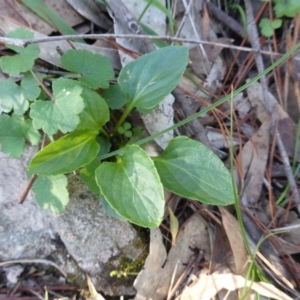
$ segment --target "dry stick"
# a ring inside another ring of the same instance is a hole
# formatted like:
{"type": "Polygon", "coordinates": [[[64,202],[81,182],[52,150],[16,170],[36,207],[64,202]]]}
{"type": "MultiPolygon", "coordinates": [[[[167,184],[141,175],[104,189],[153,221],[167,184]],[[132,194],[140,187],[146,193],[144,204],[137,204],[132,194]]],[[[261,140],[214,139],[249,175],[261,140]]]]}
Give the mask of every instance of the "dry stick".
{"type": "Polygon", "coordinates": [[[243,29],[241,25],[237,21],[221,10],[212,2],[210,0],[207,4],[209,11],[214,17],[216,19],[221,22],[228,27],[234,32],[239,35],[239,36],[244,37],[245,34],[243,29]]]}
{"type": "Polygon", "coordinates": [[[293,203],[295,203],[298,211],[299,214],[300,212],[300,210],[299,193],[295,179],[293,175],[293,172],[290,164],[288,155],[286,152],[281,136],[277,130],[276,132],[277,144],[283,163],[286,175],[288,179],[292,193],[294,194],[294,198],[293,203]]]}
{"type": "Polygon", "coordinates": [[[29,180],[27,184],[20,197],[19,196],[18,204],[23,204],[27,197],[32,187],[32,186],[37,178],[38,176],[37,174],[33,174],[29,180]]]}
{"type": "Polygon", "coordinates": [[[0,44],[7,44],[21,47],[25,47],[31,44],[50,42],[57,41],[65,40],[82,39],[98,39],[119,38],[138,39],[161,40],[169,42],[182,42],[194,44],[212,45],[213,46],[238,50],[248,52],[256,52],[260,53],[264,55],[275,56],[282,56],[285,54],[262,50],[255,50],[251,48],[247,47],[243,47],[227,44],[215,42],[200,40],[183,38],[179,38],[167,36],[151,36],[147,35],[125,34],[81,34],[79,35],[71,35],[55,36],[38,38],[26,39],[20,39],[12,38],[0,37],[0,44]]]}
{"type": "Polygon", "coordinates": [[[56,264],[53,262],[49,260],[43,259],[19,259],[17,260],[13,260],[2,262],[0,262],[0,267],[3,267],[8,266],[14,264],[29,264],[27,263],[36,264],[43,264],[50,265],[54,267],[58,270],[59,270],[62,275],[67,278],[67,274],[56,264]]]}
{"type": "MultiPolygon", "coordinates": [[[[260,50],[260,47],[259,38],[255,21],[253,13],[252,5],[252,1],[248,0],[245,0],[245,5],[248,24],[247,28],[248,30],[248,38],[251,44],[255,51],[255,57],[258,73],[261,73],[265,70],[264,65],[262,57],[259,53],[256,52],[260,50]]],[[[272,108],[271,104],[268,100],[268,93],[266,76],[262,76],[260,80],[262,88],[263,97],[262,102],[267,111],[270,113],[272,112],[272,108]]]]}
{"type": "MultiPolygon", "coordinates": [[[[190,0],[189,4],[188,6],[186,0],[182,0],[183,3],[186,11],[186,13],[189,19],[195,35],[200,41],[200,37],[199,36],[196,28],[192,17],[191,14],[191,9],[193,2],[193,0],[190,0]]],[[[208,59],[206,53],[205,49],[204,49],[202,44],[199,44],[199,46],[201,50],[202,54],[204,58],[204,59],[208,59]]]]}

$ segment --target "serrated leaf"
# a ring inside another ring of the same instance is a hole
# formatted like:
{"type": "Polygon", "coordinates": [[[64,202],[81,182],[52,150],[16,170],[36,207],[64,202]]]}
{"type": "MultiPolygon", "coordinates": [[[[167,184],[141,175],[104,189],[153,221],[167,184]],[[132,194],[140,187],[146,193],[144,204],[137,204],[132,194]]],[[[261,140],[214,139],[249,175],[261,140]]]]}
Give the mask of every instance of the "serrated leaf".
{"type": "Polygon", "coordinates": [[[108,107],[104,99],[96,92],[84,87],[81,95],[84,100],[85,109],[79,114],[80,122],[77,127],[79,129],[94,129],[99,130],[109,120],[110,116],[108,107]]]}
{"type": "Polygon", "coordinates": [[[23,152],[25,147],[25,139],[29,140],[32,145],[37,145],[40,138],[40,134],[32,126],[31,120],[24,120],[23,116],[14,115],[10,116],[6,114],[2,114],[0,117],[0,140],[1,148],[3,152],[9,154],[13,158],[19,158],[23,152]]]}
{"type": "Polygon", "coordinates": [[[34,183],[32,187],[32,191],[34,192],[36,201],[41,208],[45,209],[49,209],[55,213],[60,213],[64,212],[65,208],[69,201],[69,194],[67,188],[67,184],[68,184],[66,176],[62,175],[57,175],[55,176],[38,176],[34,183]]]}
{"type": "Polygon", "coordinates": [[[29,71],[27,72],[22,79],[20,85],[16,84],[15,82],[10,79],[0,81],[0,93],[1,105],[3,112],[9,113],[13,109],[15,114],[23,115],[28,109],[29,105],[29,101],[33,101],[39,96],[40,92],[39,85],[29,71]]]}
{"type": "Polygon", "coordinates": [[[33,120],[33,124],[36,129],[41,129],[49,135],[53,135],[59,130],[64,133],[66,133],[75,130],[80,121],[79,114],[84,108],[84,102],[81,96],[82,90],[83,88],[75,82],[75,81],[63,78],[59,78],[58,80],[54,81],[52,86],[53,90],[53,94],[55,101],[46,101],[36,100],[30,107],[30,116],[33,120]]]}
{"type": "Polygon", "coordinates": [[[104,88],[110,87],[108,81],[114,78],[114,72],[109,59],[101,55],[97,54],[93,54],[86,50],[77,50],[71,49],[66,52],[61,58],[61,62],[64,68],[72,72],[78,73],[82,75],[79,79],[80,82],[93,89],[104,88]]]}
{"type": "MultiPolygon", "coordinates": [[[[19,54],[12,56],[3,56],[0,60],[0,67],[4,73],[8,73],[11,76],[16,76],[23,72],[28,71],[33,68],[35,59],[39,57],[40,50],[38,44],[31,44],[24,48],[22,47],[14,46],[10,45],[6,45],[7,49],[8,48],[13,50],[19,54]]],[[[29,39],[34,37],[34,34],[32,32],[28,31],[24,28],[20,27],[6,35],[6,37],[24,39],[29,39]]]]}
{"type": "Polygon", "coordinates": [[[234,203],[234,190],[232,186],[231,176],[221,160],[209,149],[198,142],[182,136],[172,139],[169,143],[166,149],[162,155],[152,158],[159,174],[164,187],[180,196],[200,201],[206,204],[219,205],[228,205],[234,203]]]}
{"type": "Polygon", "coordinates": [[[118,80],[120,86],[127,98],[128,104],[131,109],[135,107],[140,111],[149,111],[154,109],[177,85],[186,67],[188,60],[188,48],[183,46],[174,47],[172,46],[168,46],[145,55],[129,63],[121,71],[118,80]]]}
{"type": "Polygon", "coordinates": [[[40,175],[56,175],[71,172],[90,163],[97,155],[100,147],[96,141],[97,131],[91,130],[79,130],[69,134],[50,144],[37,153],[32,160],[28,169],[33,173],[40,175]]]}
{"type": "Polygon", "coordinates": [[[162,220],[164,213],[164,207],[165,203],[164,198],[163,188],[156,170],[154,164],[145,151],[136,145],[125,146],[123,155],[119,157],[116,163],[105,162],[101,164],[96,171],[96,180],[101,192],[114,210],[123,217],[133,223],[143,227],[158,227],[162,220]]]}
{"type": "Polygon", "coordinates": [[[114,210],[106,199],[101,193],[99,197],[100,203],[101,203],[103,208],[108,216],[112,217],[121,221],[125,221],[126,219],[121,216],[114,210]]]}
{"type": "Polygon", "coordinates": [[[118,84],[111,84],[108,89],[104,90],[105,91],[101,94],[102,96],[106,101],[108,105],[111,109],[119,109],[121,108],[125,105],[126,101],[125,95],[118,84]]]}

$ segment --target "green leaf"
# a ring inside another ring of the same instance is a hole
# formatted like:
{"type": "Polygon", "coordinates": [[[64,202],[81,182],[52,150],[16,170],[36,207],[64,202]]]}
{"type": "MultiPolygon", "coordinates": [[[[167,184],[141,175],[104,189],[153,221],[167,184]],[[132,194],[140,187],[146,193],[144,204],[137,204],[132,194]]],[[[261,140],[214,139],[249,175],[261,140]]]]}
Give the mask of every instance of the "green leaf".
{"type": "Polygon", "coordinates": [[[154,164],[145,151],[136,145],[125,146],[123,155],[117,158],[117,163],[103,162],[96,171],[96,181],[102,193],[114,210],[123,217],[133,223],[143,227],[158,227],[162,220],[164,213],[164,205],[165,205],[163,188],[156,170],[154,164]]]}
{"type": "Polygon", "coordinates": [[[61,58],[61,62],[64,68],[72,72],[78,73],[82,75],[79,79],[80,82],[93,89],[104,88],[109,88],[109,80],[113,79],[114,75],[114,71],[108,58],[98,54],[93,54],[86,50],[77,50],[71,49],[66,52],[61,58]]]}
{"type": "Polygon", "coordinates": [[[87,185],[90,191],[97,195],[101,194],[100,193],[100,190],[98,185],[97,184],[95,176],[95,172],[98,167],[100,166],[100,162],[99,158],[96,158],[93,160],[83,168],[80,172],[80,177],[83,182],[87,185]]]}
{"type": "Polygon", "coordinates": [[[153,160],[159,174],[164,187],[178,195],[188,198],[200,201],[206,204],[219,205],[228,205],[234,203],[234,190],[232,186],[231,176],[221,160],[209,149],[200,143],[185,137],[178,137],[171,140],[163,154],[153,158],[153,160]]]}
{"type": "Polygon", "coordinates": [[[108,138],[101,135],[98,135],[96,139],[96,140],[100,146],[100,150],[98,154],[99,159],[101,156],[106,154],[109,153],[109,152],[111,148],[111,144],[108,138]]]}
{"type": "Polygon", "coordinates": [[[267,37],[271,37],[272,36],[274,31],[271,25],[271,23],[270,19],[266,18],[262,18],[260,21],[259,26],[261,29],[262,36],[263,35],[267,37]]]}
{"type": "Polygon", "coordinates": [[[96,92],[84,87],[81,95],[84,100],[85,109],[79,114],[80,122],[77,127],[77,129],[94,129],[99,130],[109,120],[110,116],[108,107],[104,99],[96,92]]]}
{"type": "Polygon", "coordinates": [[[24,120],[23,116],[14,115],[10,116],[6,114],[2,114],[0,117],[0,140],[1,148],[3,152],[9,154],[13,158],[19,158],[23,152],[25,147],[25,139],[29,140],[32,145],[37,145],[40,138],[40,134],[32,126],[31,120],[24,120]]]}
{"type": "Polygon", "coordinates": [[[118,84],[111,84],[108,89],[104,90],[102,94],[101,95],[106,101],[108,105],[111,109],[119,109],[123,107],[125,105],[126,101],[125,95],[118,84]]]}
{"type": "MultiPolygon", "coordinates": [[[[3,56],[0,60],[0,67],[4,73],[8,73],[11,76],[16,76],[23,72],[28,71],[33,68],[35,59],[39,57],[40,50],[38,44],[31,44],[24,48],[22,47],[14,46],[10,45],[6,45],[7,48],[11,49],[19,54],[12,56],[3,56]]],[[[25,39],[29,39],[34,37],[33,33],[21,27],[20,27],[6,35],[6,37],[13,38],[25,39]]]]}
{"type": "Polygon", "coordinates": [[[296,14],[300,12],[300,1],[298,0],[274,0],[275,3],[274,10],[277,17],[282,17],[284,16],[293,18],[296,14]]]}
{"type": "Polygon", "coordinates": [[[100,194],[100,190],[96,182],[95,173],[96,169],[100,166],[100,161],[99,157],[106,154],[110,151],[111,145],[110,141],[105,137],[98,135],[96,139],[97,142],[100,146],[100,150],[98,153],[97,157],[88,164],[81,169],[80,173],[80,177],[83,182],[87,184],[89,188],[94,194],[98,195],[100,194]]]}
{"type": "Polygon", "coordinates": [[[126,219],[121,216],[114,210],[106,199],[101,193],[100,196],[100,203],[101,203],[103,208],[108,216],[112,217],[121,221],[125,221],[126,219]]]}
{"type": "Polygon", "coordinates": [[[177,85],[186,67],[188,60],[188,48],[183,46],[168,46],[145,55],[129,63],[121,71],[118,80],[120,86],[126,96],[130,109],[135,107],[140,111],[149,111],[154,109],[177,85]]]}
{"type": "Polygon", "coordinates": [[[66,176],[62,175],[58,175],[54,176],[38,176],[32,187],[32,191],[34,192],[36,201],[41,208],[45,209],[49,209],[55,213],[60,213],[64,212],[65,208],[69,201],[69,194],[67,188],[67,184],[68,184],[66,176]]]}
{"type": "Polygon", "coordinates": [[[281,19],[277,19],[272,22],[267,18],[262,18],[259,24],[260,29],[261,27],[261,32],[264,36],[269,37],[270,37],[273,35],[274,31],[274,29],[276,29],[280,28],[282,24],[282,20],[281,19]]]}
{"type": "MultiPolygon", "coordinates": [[[[59,32],[65,35],[74,35],[79,34],[70,26],[55,12],[46,5],[43,0],[23,0],[21,1],[41,18],[53,27],[58,29],[59,32]]],[[[77,40],[75,41],[85,43],[84,40],[77,40]]]]}
{"type": "Polygon", "coordinates": [[[282,19],[277,19],[273,21],[272,24],[271,23],[273,29],[277,29],[281,27],[282,25],[282,19]]]}
{"type": "Polygon", "coordinates": [[[28,169],[33,173],[40,175],[56,175],[71,172],[90,163],[97,155],[100,147],[96,141],[97,131],[91,130],[79,130],[69,134],[50,144],[37,153],[32,160],[28,169]]]}
{"type": "Polygon", "coordinates": [[[80,120],[78,115],[84,108],[84,102],[81,96],[82,88],[74,81],[64,78],[60,78],[54,81],[52,86],[53,90],[53,94],[55,101],[46,101],[36,100],[30,107],[30,116],[33,120],[33,124],[36,129],[41,129],[49,135],[53,135],[59,130],[64,133],[75,130],[80,120]]]}
{"type": "Polygon", "coordinates": [[[39,96],[40,92],[39,85],[29,71],[22,78],[20,86],[13,81],[9,79],[0,81],[0,93],[1,105],[3,112],[9,113],[13,109],[15,114],[23,115],[28,109],[29,105],[29,101],[33,101],[39,96]]]}

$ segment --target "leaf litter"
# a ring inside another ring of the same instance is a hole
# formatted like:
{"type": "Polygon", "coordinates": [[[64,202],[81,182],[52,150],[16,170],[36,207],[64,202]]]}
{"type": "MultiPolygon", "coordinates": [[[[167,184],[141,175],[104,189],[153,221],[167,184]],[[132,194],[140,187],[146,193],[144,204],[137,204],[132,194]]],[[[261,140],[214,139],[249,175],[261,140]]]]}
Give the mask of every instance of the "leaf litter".
{"type": "MultiPolygon", "coordinates": [[[[300,275],[297,257],[293,258],[290,254],[299,253],[298,216],[299,175],[284,163],[284,159],[300,163],[300,146],[295,153],[297,125],[295,121],[299,120],[299,81],[294,81],[294,91],[286,90],[290,85],[282,82],[282,70],[278,69],[271,75],[276,87],[276,92],[265,91],[263,82],[250,84],[245,94],[240,94],[241,102],[248,107],[242,114],[237,102],[233,101],[237,116],[230,116],[230,102],[165,136],[165,140],[156,140],[164,150],[174,133],[194,137],[209,146],[225,160],[229,155],[228,151],[231,141],[228,131],[230,118],[233,118],[233,134],[235,158],[235,178],[238,188],[238,198],[251,252],[247,253],[244,240],[234,209],[214,208],[187,200],[176,202],[174,215],[179,222],[178,234],[173,245],[162,240],[168,241],[170,224],[166,218],[160,229],[150,229],[150,252],[143,269],[138,276],[134,285],[137,291],[136,299],[210,299],[218,295],[220,299],[239,299],[247,287],[262,296],[278,299],[293,299],[299,296],[300,275]],[[262,270],[259,279],[249,278],[248,270],[254,258],[262,270]],[[286,93],[293,95],[287,101],[296,103],[292,119],[285,110],[286,105],[281,100],[286,93]],[[209,130],[217,133],[221,142],[212,144],[208,137],[209,130]],[[283,148],[275,145],[278,133],[282,139],[283,148]],[[278,164],[283,171],[280,176],[276,175],[275,168],[278,164]],[[288,192],[282,197],[284,187],[288,192]],[[273,266],[267,263],[272,260],[273,266]]],[[[183,118],[187,117],[235,89],[252,76],[251,64],[255,60],[252,52],[246,58],[244,54],[233,49],[224,51],[220,47],[214,48],[186,44],[190,47],[190,63],[188,72],[174,92],[175,100],[171,94],[166,97],[167,101],[150,116],[143,116],[144,126],[151,133],[162,130],[183,118]]],[[[168,20],[169,24],[176,23],[178,29],[174,36],[214,41],[221,35],[224,40],[217,40],[229,45],[232,41],[225,17],[221,25],[218,19],[223,7],[212,7],[215,3],[206,4],[201,1],[183,1],[178,1],[168,20]]],[[[148,2],[151,4],[140,21],[160,35],[165,35],[167,30],[166,15],[158,8],[165,5],[164,1],[123,1],[117,6],[111,1],[107,0],[115,33],[143,32],[135,18],[139,18],[148,2]]],[[[127,63],[142,53],[153,51],[156,47],[148,40],[116,39],[117,43],[106,49],[74,42],[76,49],[85,49],[94,53],[103,54],[111,60],[115,69],[120,70],[127,63]]],[[[12,155],[18,157],[25,144],[25,138],[35,145],[39,139],[38,132],[33,132],[28,121],[13,115],[5,119],[0,133],[1,149],[5,152],[5,143],[15,143],[16,149],[12,155]],[[7,137],[5,131],[12,133],[14,126],[23,126],[24,136],[7,137]]],[[[54,30],[34,14],[29,14],[23,5],[23,10],[16,9],[8,13],[10,18],[1,14],[1,30],[6,33],[16,29],[19,16],[35,25],[35,38],[54,30]]],[[[40,54],[34,44],[34,54],[44,60],[48,69],[62,65],[56,47],[60,47],[65,54],[70,46],[66,41],[39,44],[40,54]]],[[[14,94],[18,91],[18,98],[7,109],[3,105],[4,94],[0,97],[3,112],[21,104],[20,113],[26,110],[26,101],[34,101],[36,96],[20,92],[25,75],[20,84],[10,81],[14,94]]],[[[3,71],[12,76],[30,69],[32,59],[25,50],[9,47],[27,58],[21,70],[14,70],[14,66],[0,59],[3,71]]],[[[287,17],[294,17],[296,30],[285,33],[293,39],[294,44],[298,42],[299,20],[287,9],[287,17]]],[[[102,299],[88,278],[88,284],[93,298],[102,299]]],[[[77,108],[73,111],[74,116],[82,114],[84,106],[78,98],[77,108]]],[[[285,14],[285,6],[279,6],[278,0],[274,10],[281,16],[285,14]]],[[[71,29],[84,20],[80,16],[76,22],[65,19],[71,29]]],[[[73,1],[68,1],[81,15],[84,8],[73,1]]],[[[87,78],[84,83],[95,88],[102,86],[87,78]]],[[[77,126],[73,121],[68,127],[58,128],[65,132],[77,126]]],[[[255,34],[248,27],[251,43],[255,44],[255,34]]],[[[261,9],[267,15],[271,15],[268,7],[262,4],[261,9]]],[[[275,46],[273,52],[283,52],[287,50],[275,46]]],[[[295,74],[290,70],[286,74],[287,81],[295,74]]],[[[54,134],[59,129],[49,127],[48,132],[54,134]]],[[[274,44],[279,43],[278,37],[272,36],[274,44]]],[[[69,17],[71,10],[69,6],[65,15],[69,17]]],[[[5,7],[5,1],[0,1],[0,8],[5,7]]],[[[218,181],[217,173],[211,182],[218,181]]],[[[287,26],[291,20],[287,18],[284,22],[287,26]]],[[[283,35],[283,27],[276,30],[283,35]]],[[[0,84],[4,85],[6,79],[1,79],[0,84]]],[[[106,80],[112,79],[114,75],[110,74],[106,80]]],[[[100,22],[98,26],[108,29],[100,22]]],[[[266,59],[265,67],[271,63],[266,59]]],[[[287,42],[286,49],[292,48],[287,42]]],[[[41,128],[44,120],[40,117],[41,128]]],[[[253,291],[247,296],[254,297],[253,291]]],[[[81,70],[71,70],[83,74],[81,70]]],[[[235,30],[238,34],[244,30],[235,30]]],[[[241,21],[236,13],[235,18],[241,21]]],[[[104,12],[104,18],[109,19],[104,12]]],[[[35,66],[41,68],[43,64],[35,66]]]]}

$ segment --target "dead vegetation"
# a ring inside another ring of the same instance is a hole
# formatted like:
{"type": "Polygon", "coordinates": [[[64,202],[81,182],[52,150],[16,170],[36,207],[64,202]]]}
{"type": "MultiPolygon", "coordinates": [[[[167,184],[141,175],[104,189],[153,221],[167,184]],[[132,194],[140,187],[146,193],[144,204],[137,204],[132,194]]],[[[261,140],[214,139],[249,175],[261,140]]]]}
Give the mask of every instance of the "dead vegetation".
{"type": "MultiPolygon", "coordinates": [[[[55,1],[47,0],[46,3],[80,34],[109,34],[104,38],[99,36],[85,44],[73,43],[65,38],[49,43],[40,43],[41,53],[36,69],[47,74],[59,74],[60,56],[58,50],[64,52],[71,47],[86,49],[107,56],[111,61],[116,73],[129,61],[140,55],[154,50],[159,42],[182,44],[190,48],[189,66],[179,85],[151,115],[142,116],[143,125],[150,134],[160,131],[193,115],[229,95],[228,101],[195,118],[183,126],[155,140],[163,149],[172,135],[186,135],[201,142],[214,151],[224,162],[228,168],[232,167],[237,189],[237,204],[232,207],[213,207],[166,193],[166,208],[165,220],[161,227],[150,231],[149,255],[134,284],[137,293],[134,299],[253,299],[257,294],[263,299],[298,299],[300,295],[300,274],[299,255],[300,251],[299,218],[300,211],[299,176],[300,148],[298,144],[300,129],[299,113],[300,105],[299,79],[300,73],[299,52],[293,53],[282,63],[264,72],[299,43],[300,13],[291,18],[283,18],[283,23],[269,38],[263,37],[258,26],[259,20],[264,17],[275,20],[273,3],[247,0],[229,4],[228,1],[210,1],[190,0],[166,1],[171,7],[161,1],[105,0],[109,9],[95,1],[55,1]],[[163,37],[159,40],[146,39],[143,35],[150,29],[163,37]],[[155,3],[165,6],[166,11],[156,8],[155,3]],[[259,82],[250,80],[259,75],[259,82]],[[171,211],[176,217],[169,218],[171,211]],[[125,39],[122,35],[131,35],[125,39]],[[178,220],[179,228],[175,228],[178,220]]],[[[49,40],[48,35],[59,31],[54,21],[51,26],[26,8],[22,1],[0,0],[0,29],[4,35],[21,25],[35,31],[35,37],[49,40]]],[[[92,298],[102,299],[89,282],[92,298]]],[[[7,290],[0,286],[0,295],[7,295],[7,290]]],[[[133,122],[140,122],[139,116],[131,115],[133,122]]],[[[5,46],[1,46],[1,53],[6,54],[5,46]]],[[[21,299],[23,290],[16,291],[21,299]]],[[[219,181],[216,173],[215,182],[219,181]]]]}

